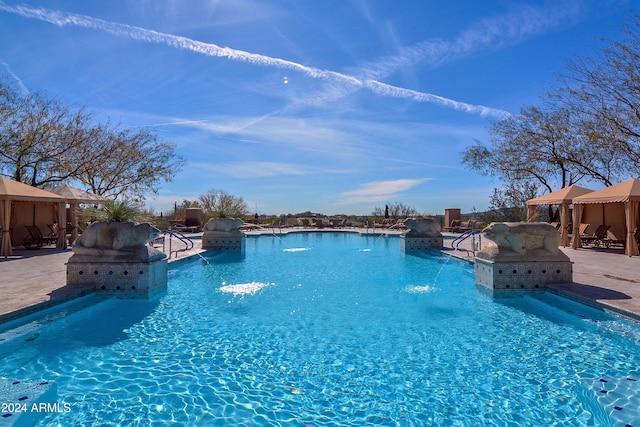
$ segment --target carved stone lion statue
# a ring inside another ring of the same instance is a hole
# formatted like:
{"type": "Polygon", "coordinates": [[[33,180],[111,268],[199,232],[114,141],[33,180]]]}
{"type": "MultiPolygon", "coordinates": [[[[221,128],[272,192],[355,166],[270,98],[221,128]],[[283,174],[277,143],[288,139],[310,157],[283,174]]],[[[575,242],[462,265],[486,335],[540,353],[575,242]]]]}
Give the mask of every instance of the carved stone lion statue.
{"type": "Polygon", "coordinates": [[[72,248],[74,255],[98,257],[128,257],[140,261],[145,261],[164,257],[163,253],[147,246],[147,243],[159,236],[160,230],[148,223],[137,224],[133,222],[98,222],[90,225],[75,241],[72,248]]]}
{"type": "Polygon", "coordinates": [[[489,259],[496,257],[499,253],[505,256],[515,256],[526,257],[528,254],[531,258],[563,255],[559,249],[561,241],[560,235],[554,227],[547,223],[529,223],[506,222],[502,223],[492,223],[487,227],[483,231],[488,239],[496,243],[497,247],[490,247],[481,251],[476,256],[489,259]]]}
{"type": "Polygon", "coordinates": [[[404,225],[408,227],[411,230],[406,235],[415,236],[434,237],[438,237],[442,235],[440,225],[434,218],[416,217],[418,218],[408,218],[404,221],[404,225]]]}
{"type": "Polygon", "coordinates": [[[237,231],[244,223],[241,219],[237,218],[212,218],[204,225],[203,229],[205,232],[209,231],[213,231],[228,232],[237,231]]]}

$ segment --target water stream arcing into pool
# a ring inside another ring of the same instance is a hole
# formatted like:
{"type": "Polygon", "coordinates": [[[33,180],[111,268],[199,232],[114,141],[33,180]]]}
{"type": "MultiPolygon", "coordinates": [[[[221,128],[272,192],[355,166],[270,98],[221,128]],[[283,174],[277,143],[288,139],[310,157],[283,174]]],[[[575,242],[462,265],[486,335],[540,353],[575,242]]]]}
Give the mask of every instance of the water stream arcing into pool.
{"type": "Polygon", "coordinates": [[[297,233],[278,236],[247,237],[245,256],[226,254],[196,258],[171,266],[167,293],[152,300],[123,300],[88,297],[43,316],[37,316],[0,331],[1,377],[57,381],[59,401],[70,404],[70,412],[45,415],[42,425],[142,425],[351,426],[466,426],[545,425],[576,426],[639,425],[640,387],[640,326],[543,292],[494,300],[475,288],[472,266],[434,251],[412,255],[401,252],[399,239],[343,233],[297,233]]]}

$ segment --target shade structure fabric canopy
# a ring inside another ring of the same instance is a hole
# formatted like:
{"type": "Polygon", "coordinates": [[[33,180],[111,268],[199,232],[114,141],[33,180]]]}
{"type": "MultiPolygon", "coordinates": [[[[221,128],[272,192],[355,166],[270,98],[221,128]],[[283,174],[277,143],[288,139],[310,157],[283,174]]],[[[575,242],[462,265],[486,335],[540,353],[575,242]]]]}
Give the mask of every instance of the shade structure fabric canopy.
{"type": "Polygon", "coordinates": [[[574,199],[574,203],[586,204],[589,203],[623,203],[629,201],[640,201],[640,179],[631,179],[621,183],[579,196],[574,199]]]}
{"type": "Polygon", "coordinates": [[[565,248],[569,243],[569,237],[567,229],[569,222],[569,206],[574,198],[592,192],[592,190],[575,185],[572,185],[561,189],[536,198],[531,199],[527,201],[529,222],[534,221],[536,216],[537,205],[559,205],[561,225],[561,243],[565,248]]]}
{"type": "Polygon", "coordinates": [[[78,236],[78,214],[79,204],[88,204],[93,203],[98,204],[107,200],[106,198],[68,185],[62,185],[50,189],[51,192],[59,195],[65,198],[70,206],[71,233],[70,240],[73,243],[78,236]]]}
{"type": "Polygon", "coordinates": [[[98,203],[102,202],[106,200],[104,197],[91,193],[85,191],[68,185],[62,185],[49,189],[50,192],[56,194],[65,198],[69,204],[73,202],[80,204],[98,203]]]}
{"type": "MultiPolygon", "coordinates": [[[[65,199],[59,195],[40,189],[6,178],[0,176],[0,226],[2,229],[2,236],[0,244],[0,256],[7,256],[12,255],[11,235],[10,231],[11,223],[11,204],[15,201],[21,202],[44,203],[50,203],[58,206],[58,210],[57,221],[62,224],[66,223],[65,199]]],[[[66,238],[65,234],[61,232],[56,245],[59,248],[66,248],[66,238]]]]}
{"type": "Polygon", "coordinates": [[[575,185],[572,185],[536,198],[531,199],[526,202],[527,206],[540,205],[555,205],[567,202],[571,203],[574,198],[594,191],[592,190],[575,185]]]}
{"type": "Polygon", "coordinates": [[[6,178],[0,177],[0,200],[7,200],[35,202],[48,202],[55,203],[66,200],[62,196],[12,180],[6,178]]]}
{"type": "MultiPolygon", "coordinates": [[[[615,185],[574,198],[573,201],[574,205],[615,203],[624,203],[625,216],[626,234],[625,253],[630,256],[636,256],[640,255],[640,251],[634,237],[635,231],[638,225],[640,202],[640,179],[634,178],[615,185]]],[[[574,226],[576,221],[574,217],[574,226]]]]}

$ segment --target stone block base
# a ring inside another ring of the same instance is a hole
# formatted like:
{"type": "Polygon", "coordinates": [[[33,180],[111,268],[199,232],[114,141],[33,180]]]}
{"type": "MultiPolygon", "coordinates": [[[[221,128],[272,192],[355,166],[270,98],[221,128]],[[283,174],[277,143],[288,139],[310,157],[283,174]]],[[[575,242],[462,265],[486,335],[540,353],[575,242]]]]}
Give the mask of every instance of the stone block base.
{"type": "Polygon", "coordinates": [[[202,249],[209,250],[243,252],[245,248],[245,235],[240,232],[219,232],[215,231],[211,232],[205,231],[202,237],[202,249]]]}
{"type": "Polygon", "coordinates": [[[149,262],[133,262],[129,263],[123,262],[87,262],[67,263],[67,285],[92,285],[97,292],[117,292],[137,293],[141,295],[149,295],[166,288],[168,264],[166,259],[149,262]]]}
{"type": "Polygon", "coordinates": [[[476,283],[490,290],[544,290],[549,283],[572,283],[572,263],[568,261],[493,261],[475,257],[475,277],[476,283]]]}
{"type": "Polygon", "coordinates": [[[420,251],[432,249],[441,249],[443,246],[443,236],[433,237],[408,237],[404,235],[401,238],[401,249],[404,251],[420,251]]]}

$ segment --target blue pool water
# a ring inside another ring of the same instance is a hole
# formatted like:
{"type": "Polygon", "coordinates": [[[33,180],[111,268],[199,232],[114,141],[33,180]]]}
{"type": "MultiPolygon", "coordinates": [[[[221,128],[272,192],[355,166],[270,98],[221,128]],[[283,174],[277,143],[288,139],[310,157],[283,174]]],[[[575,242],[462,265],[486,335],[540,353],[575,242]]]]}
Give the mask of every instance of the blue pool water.
{"type": "Polygon", "coordinates": [[[480,291],[474,283],[472,265],[438,253],[403,254],[398,238],[340,233],[297,233],[284,236],[247,237],[245,257],[228,254],[191,259],[171,266],[167,293],[150,300],[106,299],[92,296],[6,326],[0,332],[1,378],[56,381],[59,402],[68,404],[69,412],[43,414],[40,425],[82,425],[305,426],[640,426],[640,326],[549,294],[524,294],[496,300],[480,291]]]}

